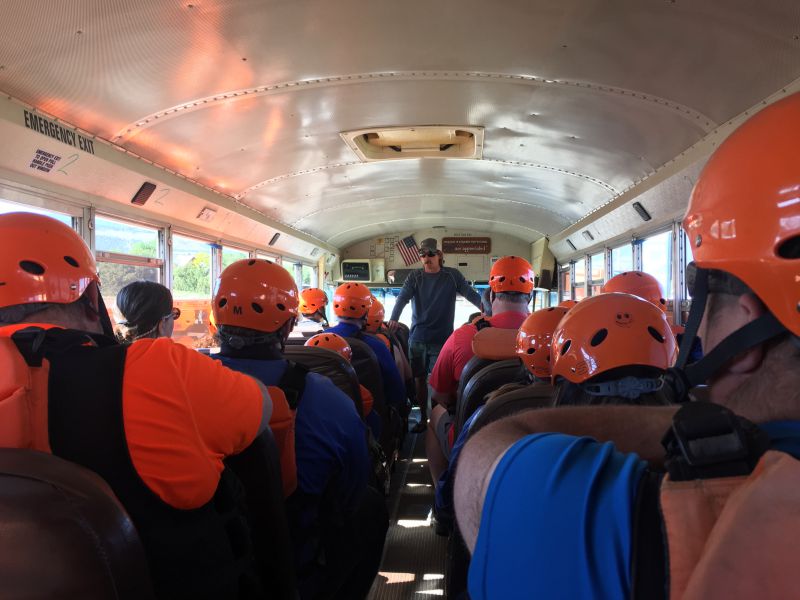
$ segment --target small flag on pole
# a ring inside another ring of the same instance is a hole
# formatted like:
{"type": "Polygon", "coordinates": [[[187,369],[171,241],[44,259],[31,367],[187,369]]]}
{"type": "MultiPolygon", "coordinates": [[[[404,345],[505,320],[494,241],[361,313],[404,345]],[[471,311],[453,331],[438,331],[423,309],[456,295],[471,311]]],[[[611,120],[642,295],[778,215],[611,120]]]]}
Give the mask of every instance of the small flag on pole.
{"type": "Polygon", "coordinates": [[[403,259],[405,265],[409,266],[420,261],[419,252],[416,242],[412,236],[409,236],[402,239],[401,241],[397,243],[397,247],[403,259]]]}

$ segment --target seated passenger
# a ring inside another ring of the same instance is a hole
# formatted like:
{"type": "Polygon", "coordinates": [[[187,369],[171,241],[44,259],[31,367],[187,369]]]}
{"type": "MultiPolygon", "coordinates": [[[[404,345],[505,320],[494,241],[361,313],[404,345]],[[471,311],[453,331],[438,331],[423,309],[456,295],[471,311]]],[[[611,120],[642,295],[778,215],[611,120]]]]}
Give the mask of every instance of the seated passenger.
{"type": "MultiPolygon", "coordinates": [[[[677,408],[608,406],[557,408],[524,413],[493,423],[476,434],[464,447],[455,488],[458,524],[473,555],[468,589],[473,600],[540,596],[621,598],[662,596],[667,589],[672,598],[781,598],[795,595],[798,582],[795,555],[800,472],[800,372],[797,367],[800,323],[797,263],[800,258],[800,156],[795,132],[800,128],[800,95],[795,94],[762,109],[724,141],[706,164],[692,194],[684,224],[698,265],[688,273],[693,302],[690,324],[703,315],[700,331],[708,354],[682,372],[687,386],[709,381],[711,402],[692,402],[677,408]],[[660,481],[648,472],[648,463],[665,460],[660,441],[666,430],[666,466],[670,474],[660,481]]],[[[575,357],[569,369],[589,369],[588,362],[575,357]]],[[[619,323],[636,328],[637,322],[620,314],[619,323]]],[[[682,368],[687,358],[684,349],[677,363],[682,368]]],[[[565,339],[552,348],[561,353],[565,339]]]]}
{"type": "Polygon", "coordinates": [[[172,295],[169,289],[158,283],[150,281],[136,281],[121,288],[116,297],[117,308],[124,320],[119,324],[124,328],[124,332],[121,336],[122,341],[129,342],[143,338],[172,337],[175,319],[180,317],[180,309],[174,306],[172,295]]]}
{"type": "MultiPolygon", "coordinates": [[[[305,346],[325,348],[337,353],[349,363],[352,361],[352,349],[345,339],[338,335],[333,333],[321,333],[310,338],[306,341],[305,346]]],[[[374,399],[371,393],[363,385],[359,384],[363,413],[365,418],[372,412],[374,399]]]]}
{"type": "MultiPolygon", "coordinates": [[[[32,381],[41,383],[0,397],[3,412],[0,445],[44,451],[85,466],[102,476],[128,511],[145,547],[156,593],[161,598],[237,598],[263,595],[266,583],[256,571],[241,495],[222,460],[247,448],[266,428],[273,408],[265,387],[254,379],[235,372],[167,338],[140,339],[127,346],[116,344],[102,299],[94,255],[72,228],[49,217],[25,213],[0,214],[0,347],[7,369],[0,369],[0,377],[10,377],[27,366],[32,381]],[[44,360],[49,369],[36,368],[44,360]]],[[[158,318],[171,314],[166,303],[158,318]]]]}
{"type": "Polygon", "coordinates": [[[295,447],[298,489],[287,501],[300,589],[303,599],[322,594],[334,594],[343,586],[357,585],[360,589],[368,578],[370,583],[378,569],[370,564],[372,553],[380,555],[383,539],[381,521],[371,522],[354,544],[355,550],[349,555],[336,548],[344,534],[342,529],[358,519],[361,513],[371,509],[375,499],[368,493],[366,484],[370,467],[364,426],[351,399],[327,378],[290,363],[283,357],[283,348],[297,316],[298,294],[292,276],[283,268],[267,260],[245,259],[233,263],[221,273],[212,305],[220,342],[220,353],[213,356],[229,368],[249,374],[267,385],[282,387],[291,405],[296,406],[295,447]]]}
{"type": "MultiPolygon", "coordinates": [[[[365,285],[358,283],[344,283],[335,290],[333,310],[338,319],[338,325],[326,329],[326,332],[337,334],[345,338],[351,337],[363,340],[374,352],[379,364],[382,378],[385,401],[401,414],[405,412],[404,408],[406,403],[405,388],[392,355],[383,343],[375,337],[362,335],[372,301],[372,295],[365,285]]],[[[369,423],[375,437],[379,439],[379,432],[376,433],[372,422],[369,423]]]]}
{"type": "Polygon", "coordinates": [[[664,389],[663,374],[674,364],[677,353],[676,343],[664,313],[654,305],[634,295],[617,293],[604,293],[584,300],[562,318],[553,334],[551,349],[551,377],[555,389],[554,406],[609,404],[657,405],[669,404],[664,389]]]}
{"type": "Polygon", "coordinates": [[[410,365],[407,358],[399,344],[384,324],[385,311],[382,303],[373,296],[372,306],[370,308],[364,330],[378,337],[388,347],[394,358],[399,373],[404,382],[406,382],[406,391],[413,386],[413,377],[410,365]]]}
{"type": "Polygon", "coordinates": [[[329,326],[325,311],[328,300],[326,293],[322,289],[316,288],[306,288],[300,292],[299,311],[301,317],[294,327],[295,337],[302,337],[303,332],[308,333],[319,333],[329,326]],[[300,336],[296,336],[297,332],[301,334],[300,336]]]}
{"type": "Polygon", "coordinates": [[[506,256],[496,261],[491,269],[489,278],[492,315],[477,323],[463,325],[452,333],[443,346],[431,374],[430,383],[433,393],[434,406],[431,411],[431,425],[426,436],[426,451],[433,481],[438,482],[447,465],[453,440],[450,432],[453,422],[456,398],[460,377],[465,365],[473,355],[472,341],[480,328],[487,326],[517,330],[527,318],[534,284],[534,274],[528,261],[520,257],[506,256]]]}

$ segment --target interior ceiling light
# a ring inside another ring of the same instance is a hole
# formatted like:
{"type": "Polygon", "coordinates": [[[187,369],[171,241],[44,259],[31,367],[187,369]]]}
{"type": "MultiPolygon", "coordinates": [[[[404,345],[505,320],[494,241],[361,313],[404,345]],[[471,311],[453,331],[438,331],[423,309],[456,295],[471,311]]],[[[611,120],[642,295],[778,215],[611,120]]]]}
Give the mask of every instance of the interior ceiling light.
{"type": "Polygon", "coordinates": [[[590,231],[586,230],[585,229],[582,233],[583,237],[588,241],[594,241],[594,237],[590,231]]]}
{"type": "Polygon", "coordinates": [[[268,244],[269,246],[273,246],[278,240],[280,237],[280,232],[276,232],[272,237],[268,244]]]}
{"type": "Polygon", "coordinates": [[[652,219],[652,217],[649,213],[643,206],[640,202],[634,202],[632,205],[635,210],[644,221],[648,221],[652,219]]]}
{"type": "Polygon", "coordinates": [[[217,213],[216,209],[209,207],[204,207],[198,214],[196,218],[201,221],[206,222],[213,220],[217,213]]]}
{"type": "Polygon", "coordinates": [[[570,246],[573,251],[576,251],[577,249],[576,247],[571,240],[567,238],[566,241],[566,243],[570,246]]]}

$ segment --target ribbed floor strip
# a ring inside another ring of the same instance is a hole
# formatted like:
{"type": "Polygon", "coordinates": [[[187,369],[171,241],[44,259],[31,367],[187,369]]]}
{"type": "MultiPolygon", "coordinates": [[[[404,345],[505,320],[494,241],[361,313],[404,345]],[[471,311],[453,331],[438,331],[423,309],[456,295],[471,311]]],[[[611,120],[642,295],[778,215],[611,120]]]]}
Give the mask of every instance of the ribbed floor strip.
{"type": "Polygon", "coordinates": [[[424,434],[407,436],[403,453],[393,477],[390,499],[391,520],[380,571],[368,598],[372,600],[389,600],[443,596],[446,538],[436,535],[430,523],[430,512],[434,499],[434,490],[426,463],[424,434]]]}

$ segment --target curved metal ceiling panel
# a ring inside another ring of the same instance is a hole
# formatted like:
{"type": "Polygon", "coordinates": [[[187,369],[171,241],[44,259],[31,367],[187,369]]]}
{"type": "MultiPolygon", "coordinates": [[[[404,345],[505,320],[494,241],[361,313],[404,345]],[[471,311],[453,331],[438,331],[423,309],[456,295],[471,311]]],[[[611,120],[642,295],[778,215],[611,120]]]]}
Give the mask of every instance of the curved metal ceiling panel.
{"type": "Polygon", "coordinates": [[[632,0],[507,1],[455,0],[362,3],[355,0],[274,2],[259,0],[139,0],[135,2],[4,0],[0,32],[0,89],[10,95],[228,194],[281,220],[333,239],[354,240],[411,217],[409,206],[423,211],[437,197],[446,211],[473,208],[488,228],[510,226],[506,233],[531,239],[573,223],[670,160],[714,128],[800,76],[800,39],[796,0],[697,0],[690,3],[632,0]],[[366,167],[358,163],[337,134],[342,130],[416,123],[485,126],[484,161],[397,162],[366,167]],[[355,218],[337,206],[361,206],[355,218]],[[410,204],[379,199],[412,198],[410,204]]]}

